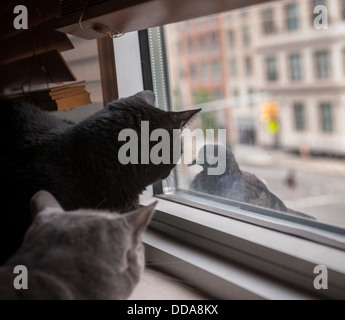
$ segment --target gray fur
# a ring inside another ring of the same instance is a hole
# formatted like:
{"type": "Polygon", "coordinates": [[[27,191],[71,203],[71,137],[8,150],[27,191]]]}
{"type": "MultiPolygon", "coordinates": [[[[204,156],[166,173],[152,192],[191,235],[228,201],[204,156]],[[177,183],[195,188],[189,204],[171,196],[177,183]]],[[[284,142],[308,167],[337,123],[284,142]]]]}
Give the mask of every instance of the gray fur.
{"type": "Polygon", "coordinates": [[[155,204],[141,208],[129,213],[122,214],[91,210],[81,210],[65,212],[52,195],[44,191],[40,191],[32,198],[31,205],[35,218],[27,233],[20,249],[0,270],[0,299],[124,299],[128,298],[137,283],[144,268],[145,263],[143,246],[141,240],[141,234],[145,230],[155,204]],[[16,275],[12,271],[16,265],[25,265],[28,270],[28,290],[15,290],[13,284],[13,280],[16,275]]]}

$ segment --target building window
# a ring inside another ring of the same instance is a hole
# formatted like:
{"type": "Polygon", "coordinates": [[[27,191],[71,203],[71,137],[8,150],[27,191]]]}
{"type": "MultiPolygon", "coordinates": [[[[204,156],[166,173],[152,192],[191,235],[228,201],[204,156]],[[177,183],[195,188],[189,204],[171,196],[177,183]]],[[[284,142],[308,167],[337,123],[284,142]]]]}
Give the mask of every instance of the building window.
{"type": "Polygon", "coordinates": [[[332,107],[330,103],[323,103],[320,105],[321,113],[321,119],[322,131],[325,132],[333,132],[334,129],[333,122],[332,107]]]}
{"type": "Polygon", "coordinates": [[[230,62],[230,68],[231,76],[234,78],[238,77],[237,76],[237,62],[235,58],[233,59],[231,59],[230,62]]]}
{"type": "Polygon", "coordinates": [[[268,8],[268,9],[263,10],[262,14],[263,28],[263,33],[266,34],[271,34],[275,33],[274,13],[274,12],[272,8],[268,8]]]}
{"type": "Polygon", "coordinates": [[[345,0],[340,0],[341,16],[342,19],[345,20],[345,0]]]}
{"type": "Polygon", "coordinates": [[[233,97],[234,105],[235,107],[239,107],[240,105],[240,100],[239,91],[238,89],[234,89],[233,93],[233,97]]]}
{"type": "Polygon", "coordinates": [[[249,76],[247,77],[252,76],[252,59],[250,57],[246,57],[245,60],[245,65],[246,75],[249,76]]]}
{"type": "Polygon", "coordinates": [[[270,57],[272,58],[267,58],[266,60],[267,76],[267,80],[270,81],[275,81],[278,79],[277,64],[276,58],[274,58],[270,57]]]}
{"type": "Polygon", "coordinates": [[[209,77],[208,66],[206,63],[202,63],[201,66],[201,76],[203,81],[208,81],[209,77]]]}
{"type": "MultiPolygon", "coordinates": [[[[327,7],[327,3],[326,0],[311,0],[311,7],[312,19],[311,24],[312,22],[312,26],[314,26],[314,22],[317,17],[318,17],[320,13],[314,13],[315,6],[316,7],[320,5],[327,7]]],[[[328,18],[328,23],[329,21],[329,16],[328,18]]]]}
{"type": "Polygon", "coordinates": [[[213,61],[213,74],[214,78],[219,80],[221,77],[221,66],[220,62],[216,60],[217,61],[213,61]]]}
{"type": "Polygon", "coordinates": [[[292,80],[299,80],[302,78],[301,61],[301,56],[298,54],[294,54],[296,55],[292,55],[289,57],[290,63],[290,76],[292,80]]]}
{"type": "Polygon", "coordinates": [[[295,129],[298,131],[305,131],[306,127],[305,106],[301,103],[295,103],[294,106],[295,127],[295,129]]]}
{"type": "Polygon", "coordinates": [[[189,54],[192,54],[194,50],[193,45],[193,41],[190,37],[188,40],[188,50],[189,54]]]}
{"type": "Polygon", "coordinates": [[[248,90],[248,105],[251,107],[253,107],[255,103],[255,90],[251,88],[249,89],[248,90]]]}
{"type": "Polygon", "coordinates": [[[228,35],[229,47],[232,49],[236,48],[235,47],[235,34],[234,30],[230,30],[228,31],[228,35]]]}
{"type": "Polygon", "coordinates": [[[214,99],[217,100],[221,100],[223,97],[221,89],[219,89],[219,88],[215,90],[214,95],[214,99]]]}
{"type": "Polygon", "coordinates": [[[250,32],[248,27],[243,27],[242,31],[242,35],[243,43],[244,47],[248,47],[250,44],[250,32]]]}
{"type": "Polygon", "coordinates": [[[205,38],[201,36],[199,39],[199,49],[201,54],[202,52],[202,54],[206,52],[207,49],[206,48],[205,38]]]}
{"type": "Polygon", "coordinates": [[[320,79],[329,78],[330,76],[330,67],[329,52],[327,51],[320,51],[315,53],[315,57],[316,67],[317,77],[320,79]]]}
{"type": "Polygon", "coordinates": [[[190,65],[189,69],[190,77],[193,82],[197,79],[197,73],[195,65],[190,65]]]}
{"type": "Polygon", "coordinates": [[[216,51],[217,50],[218,50],[219,45],[218,41],[218,37],[216,33],[215,35],[214,31],[211,35],[211,43],[212,49],[216,51]]]}
{"type": "Polygon", "coordinates": [[[296,4],[290,4],[286,6],[286,24],[287,30],[297,30],[299,27],[299,8],[298,4],[294,3],[296,4]]]}

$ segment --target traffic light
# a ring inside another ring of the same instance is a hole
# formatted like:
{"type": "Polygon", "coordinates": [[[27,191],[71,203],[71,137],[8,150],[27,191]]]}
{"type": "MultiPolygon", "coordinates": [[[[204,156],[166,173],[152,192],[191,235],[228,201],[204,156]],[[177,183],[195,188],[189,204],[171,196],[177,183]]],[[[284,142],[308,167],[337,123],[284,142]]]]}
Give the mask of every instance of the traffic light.
{"type": "Polygon", "coordinates": [[[267,101],[269,102],[265,102],[262,106],[261,117],[262,122],[266,124],[270,122],[271,121],[278,121],[279,110],[278,103],[274,101],[267,101]]]}
{"type": "Polygon", "coordinates": [[[279,107],[277,102],[273,101],[267,101],[262,105],[261,116],[261,120],[266,126],[268,131],[272,134],[277,134],[279,130],[279,107]]]}

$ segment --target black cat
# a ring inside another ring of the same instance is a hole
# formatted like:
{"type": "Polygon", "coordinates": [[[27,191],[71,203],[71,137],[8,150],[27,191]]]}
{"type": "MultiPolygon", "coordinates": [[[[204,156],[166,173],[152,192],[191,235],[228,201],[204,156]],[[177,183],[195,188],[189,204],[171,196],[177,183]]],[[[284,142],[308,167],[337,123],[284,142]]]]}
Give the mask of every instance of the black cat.
{"type": "MultiPolygon", "coordinates": [[[[168,164],[140,164],[140,143],[138,152],[139,156],[139,164],[122,165],[118,158],[118,150],[127,142],[117,139],[122,129],[131,129],[136,131],[140,142],[141,121],[149,121],[150,132],[159,128],[166,129],[171,137],[174,129],[182,129],[200,109],[181,112],[167,112],[153,107],[155,99],[153,92],[145,91],[130,97],[114,101],[105,108],[78,124],[73,125],[50,115],[25,103],[6,101],[0,103],[1,120],[0,129],[0,145],[2,152],[0,164],[0,176],[1,186],[0,197],[2,206],[0,256],[2,264],[18,248],[22,241],[24,234],[31,222],[29,211],[29,203],[32,196],[39,190],[46,190],[53,194],[65,210],[73,210],[81,208],[94,208],[115,210],[119,212],[129,211],[137,207],[139,196],[147,186],[168,176],[175,165],[172,161],[168,164]]],[[[156,143],[150,142],[150,148],[156,143]]],[[[172,150],[172,139],[170,147],[172,150]]]]}

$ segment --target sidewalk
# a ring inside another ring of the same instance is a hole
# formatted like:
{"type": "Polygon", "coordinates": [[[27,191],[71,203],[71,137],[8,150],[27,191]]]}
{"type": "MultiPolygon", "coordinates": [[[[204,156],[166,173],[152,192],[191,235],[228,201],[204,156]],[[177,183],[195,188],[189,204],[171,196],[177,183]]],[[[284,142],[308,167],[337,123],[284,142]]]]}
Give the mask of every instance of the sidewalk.
{"type": "Polygon", "coordinates": [[[233,147],[233,152],[238,163],[240,164],[258,166],[280,167],[284,168],[316,173],[330,175],[345,177],[345,160],[339,159],[317,158],[310,157],[308,158],[302,158],[297,155],[291,154],[278,150],[270,150],[255,146],[249,146],[237,145],[233,147]]]}

